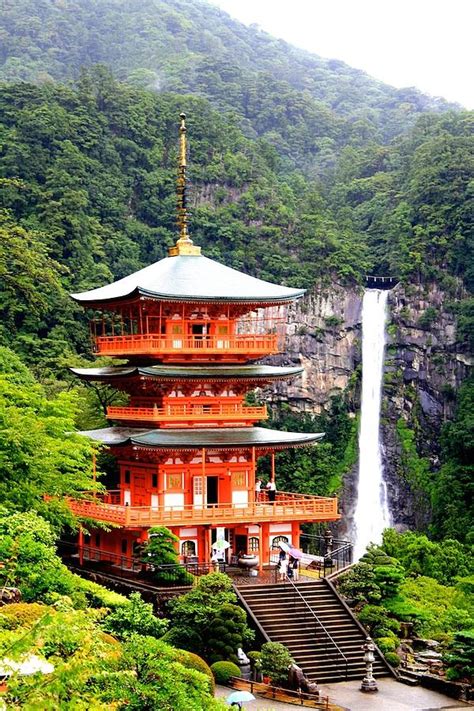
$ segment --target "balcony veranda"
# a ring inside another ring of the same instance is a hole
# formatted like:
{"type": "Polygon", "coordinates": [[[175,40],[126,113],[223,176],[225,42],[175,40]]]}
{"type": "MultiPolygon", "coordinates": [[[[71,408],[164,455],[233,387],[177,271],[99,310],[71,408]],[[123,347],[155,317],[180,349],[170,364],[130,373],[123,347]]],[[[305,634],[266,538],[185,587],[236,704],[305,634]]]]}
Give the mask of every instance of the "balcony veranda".
{"type": "Polygon", "coordinates": [[[94,341],[96,354],[102,356],[143,356],[156,357],[162,360],[178,361],[195,356],[202,360],[210,356],[214,359],[234,361],[245,360],[249,357],[255,359],[274,354],[280,351],[278,334],[222,336],[196,336],[186,337],[182,336],[174,337],[151,334],[135,334],[133,335],[97,336],[94,341]]]}
{"type": "Polygon", "coordinates": [[[107,411],[107,419],[126,422],[138,422],[151,423],[158,427],[208,427],[231,426],[238,427],[251,425],[259,421],[267,419],[268,415],[266,406],[245,406],[240,403],[192,404],[171,404],[164,407],[126,407],[108,406],[107,411]]]}
{"type": "Polygon", "coordinates": [[[126,506],[120,504],[120,492],[108,492],[99,499],[66,499],[68,506],[76,516],[92,519],[128,528],[144,528],[160,525],[171,526],[194,525],[205,525],[228,526],[244,523],[279,522],[291,521],[300,522],[320,522],[335,521],[340,518],[337,508],[338,501],[336,497],[332,498],[282,492],[278,492],[274,504],[267,500],[252,502],[245,504],[230,504],[186,505],[174,507],[126,506]]]}

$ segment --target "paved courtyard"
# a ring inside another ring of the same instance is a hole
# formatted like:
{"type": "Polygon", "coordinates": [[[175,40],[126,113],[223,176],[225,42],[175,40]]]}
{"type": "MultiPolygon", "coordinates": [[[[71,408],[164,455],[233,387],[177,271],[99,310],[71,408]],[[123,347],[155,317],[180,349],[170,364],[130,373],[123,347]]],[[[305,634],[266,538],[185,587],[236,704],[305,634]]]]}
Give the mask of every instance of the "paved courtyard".
{"type": "MultiPolygon", "coordinates": [[[[456,711],[467,708],[474,708],[469,704],[461,702],[434,691],[429,690],[419,686],[412,687],[401,683],[391,678],[378,679],[379,691],[375,694],[363,694],[359,689],[360,681],[342,682],[320,686],[322,695],[329,696],[332,703],[338,705],[342,711],[434,711],[443,710],[456,711]]],[[[302,706],[277,702],[257,697],[255,701],[245,704],[245,711],[294,711],[302,706]]],[[[216,696],[225,698],[232,693],[232,689],[220,686],[216,686],[216,696]]]]}

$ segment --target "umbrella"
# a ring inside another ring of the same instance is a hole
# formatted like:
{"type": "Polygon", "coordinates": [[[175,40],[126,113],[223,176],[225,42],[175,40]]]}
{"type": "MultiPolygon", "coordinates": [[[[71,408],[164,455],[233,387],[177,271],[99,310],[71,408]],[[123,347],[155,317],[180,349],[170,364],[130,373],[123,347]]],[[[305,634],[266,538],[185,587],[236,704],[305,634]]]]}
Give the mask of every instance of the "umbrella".
{"type": "Polygon", "coordinates": [[[299,559],[303,558],[303,552],[296,548],[291,547],[288,552],[289,552],[289,555],[296,559],[300,560],[299,559]]]}
{"type": "Polygon", "coordinates": [[[230,543],[227,541],[223,539],[218,539],[217,541],[212,544],[212,548],[219,551],[224,550],[225,550],[230,547],[230,543]]]}
{"type": "Polygon", "coordinates": [[[255,700],[255,696],[249,692],[244,690],[245,691],[236,691],[230,694],[226,699],[226,703],[230,705],[235,704],[239,705],[243,703],[255,700]]]}
{"type": "Polygon", "coordinates": [[[287,553],[290,551],[290,547],[287,542],[281,541],[278,544],[279,548],[283,550],[283,551],[287,553]]]}

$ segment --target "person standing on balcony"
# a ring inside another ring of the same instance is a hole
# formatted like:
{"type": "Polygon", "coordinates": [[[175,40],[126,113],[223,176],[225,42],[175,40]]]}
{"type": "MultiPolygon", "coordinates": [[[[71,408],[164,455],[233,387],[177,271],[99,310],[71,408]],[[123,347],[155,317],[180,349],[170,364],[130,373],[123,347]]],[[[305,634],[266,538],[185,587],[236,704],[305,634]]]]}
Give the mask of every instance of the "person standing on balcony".
{"type": "Polygon", "coordinates": [[[274,480],[271,479],[267,484],[266,488],[268,493],[268,498],[270,503],[274,503],[275,502],[276,492],[276,486],[274,480]]]}
{"type": "Polygon", "coordinates": [[[259,502],[261,498],[261,492],[262,482],[260,478],[257,478],[256,482],[255,483],[255,498],[256,502],[259,502]]]}

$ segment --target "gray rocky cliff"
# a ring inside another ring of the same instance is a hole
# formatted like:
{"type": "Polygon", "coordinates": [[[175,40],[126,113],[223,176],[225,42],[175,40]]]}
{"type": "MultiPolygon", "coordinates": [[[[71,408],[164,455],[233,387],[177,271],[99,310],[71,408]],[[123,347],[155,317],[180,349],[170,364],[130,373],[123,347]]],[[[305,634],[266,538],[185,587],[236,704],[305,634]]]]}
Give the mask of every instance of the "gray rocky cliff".
{"type": "MultiPolygon", "coordinates": [[[[429,520],[429,503],[410,473],[410,460],[400,430],[413,439],[416,457],[423,459],[432,476],[439,467],[439,440],[442,424],[453,415],[455,392],[467,374],[470,359],[456,341],[455,317],[449,306],[450,299],[436,284],[417,286],[398,284],[389,294],[389,311],[381,425],[384,450],[385,475],[393,524],[399,529],[423,527],[429,520]]],[[[300,364],[305,368],[302,377],[288,383],[280,383],[265,394],[274,403],[287,400],[294,409],[317,414],[328,405],[332,395],[345,391],[353,416],[360,410],[361,334],[362,289],[334,284],[330,286],[318,285],[289,311],[286,354],[270,359],[275,364],[300,364]]],[[[342,521],[338,529],[339,535],[348,535],[357,486],[357,465],[346,475],[341,498],[342,521]]]]}

